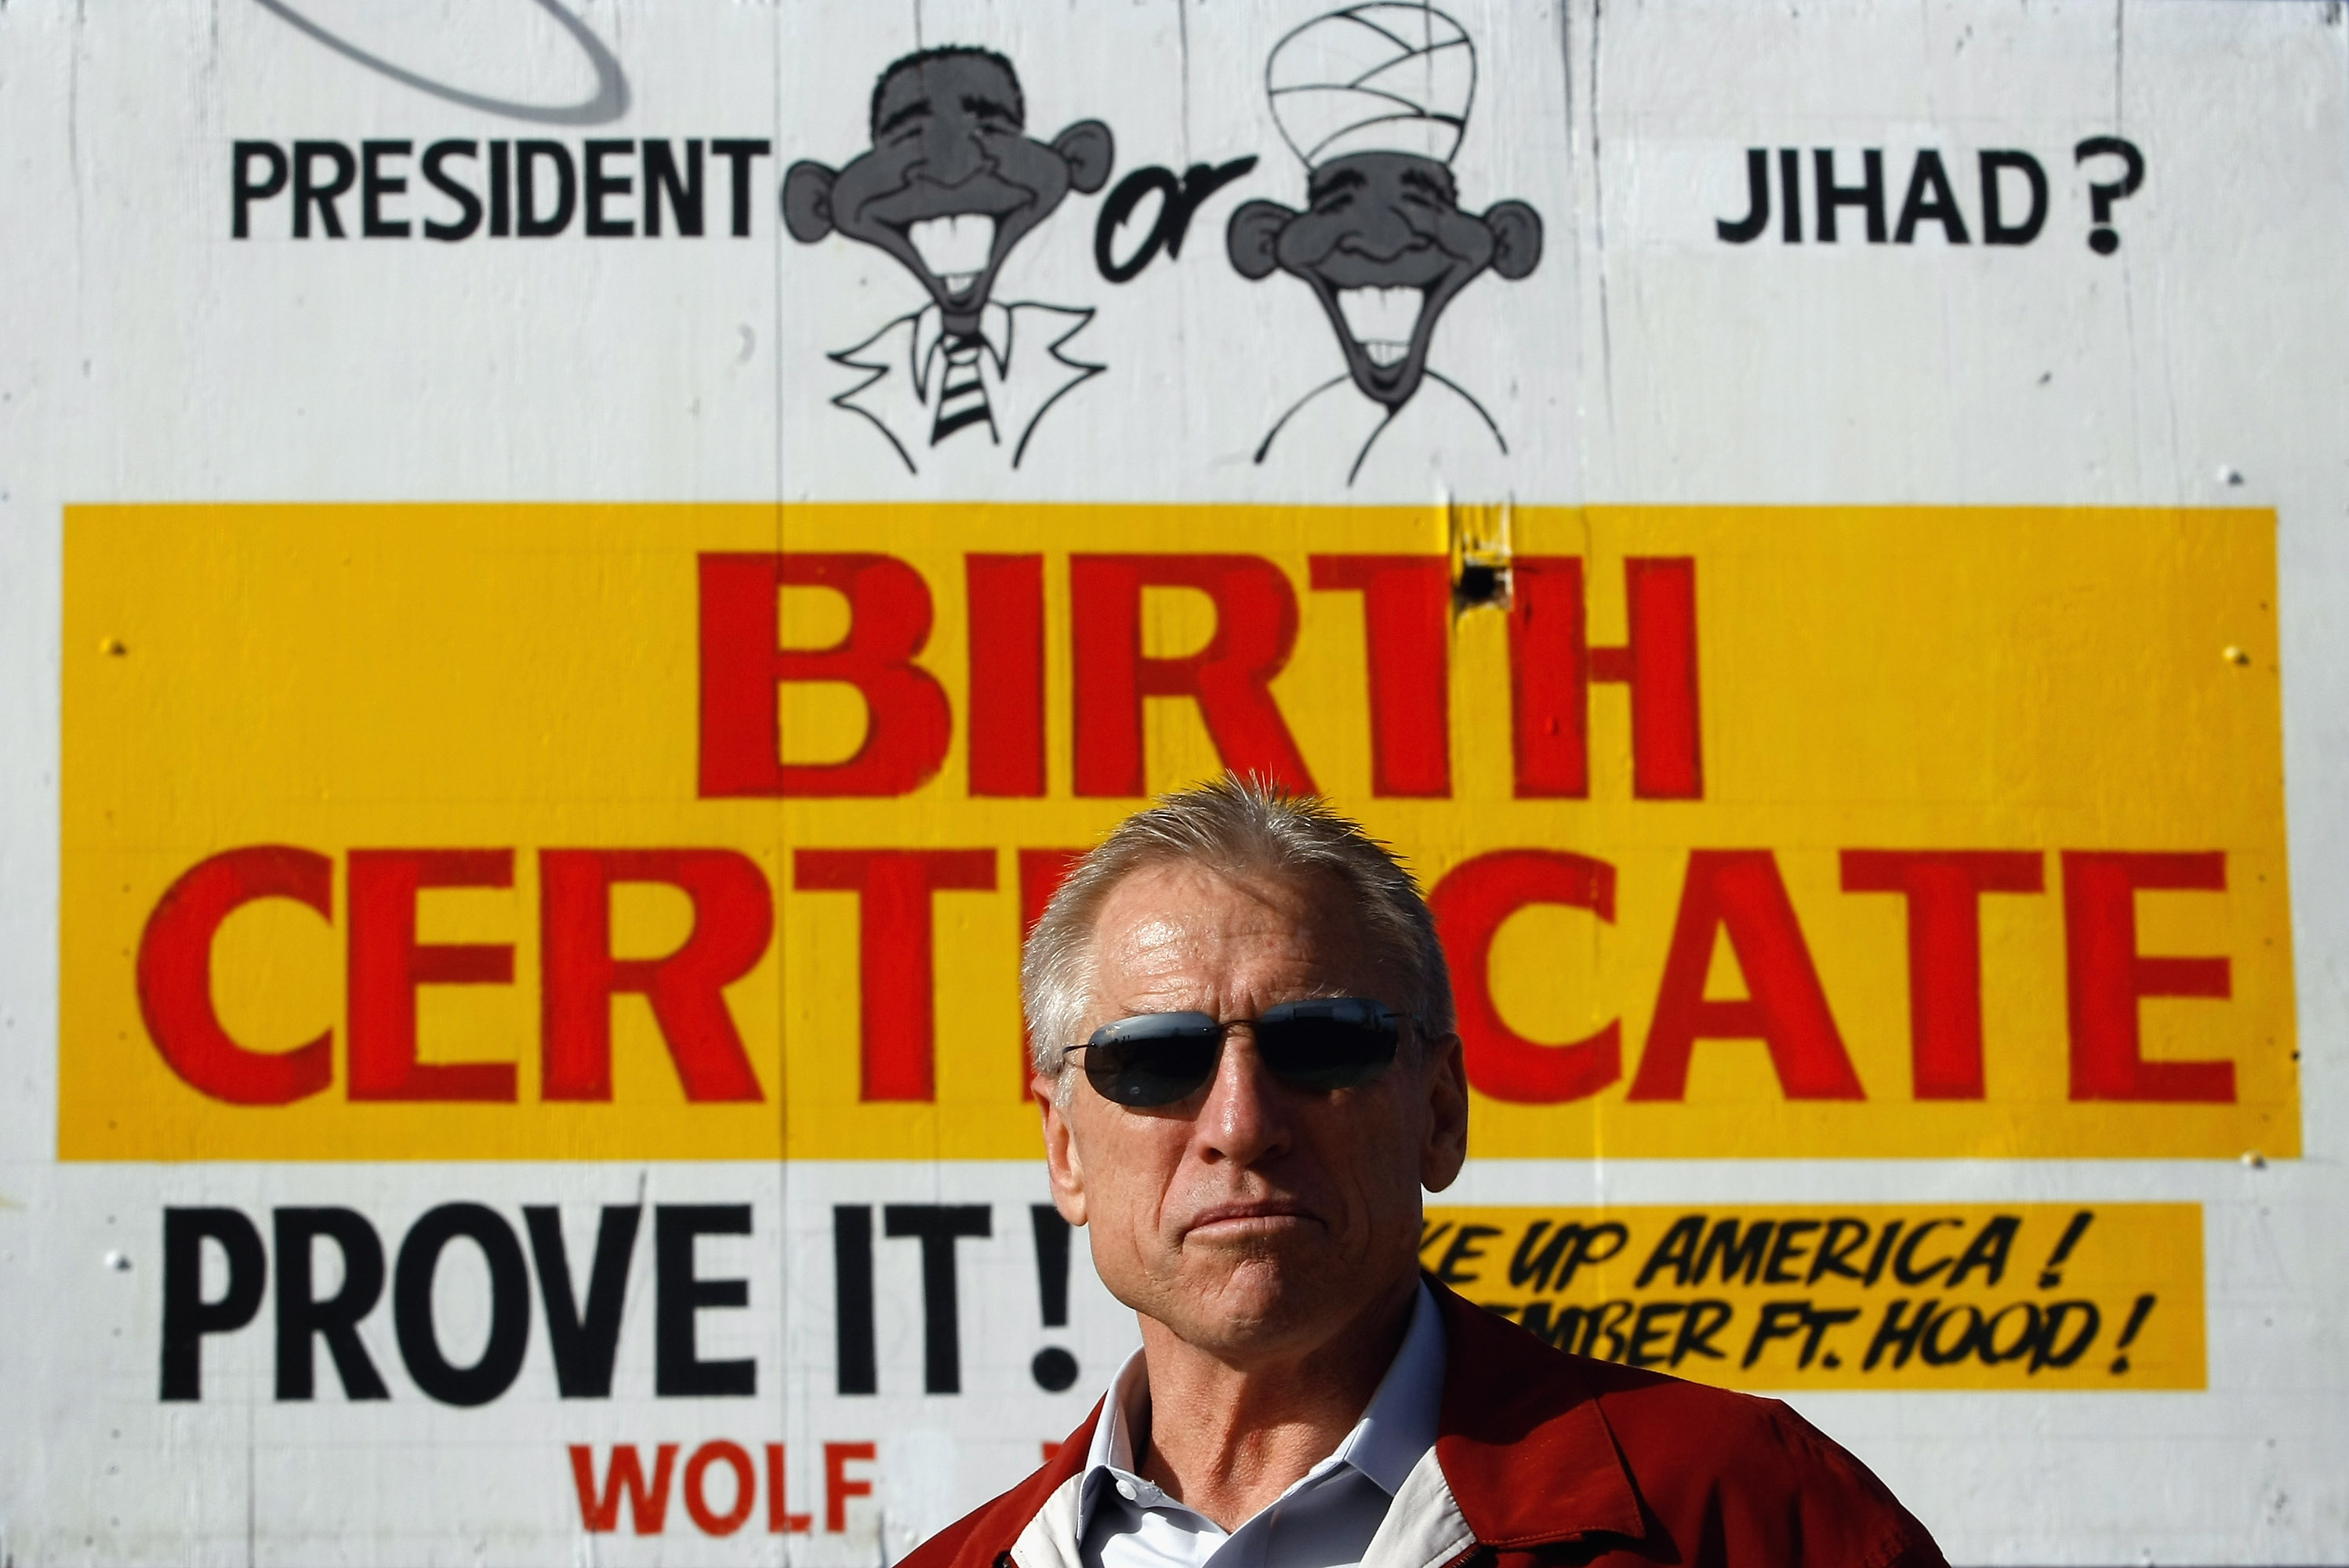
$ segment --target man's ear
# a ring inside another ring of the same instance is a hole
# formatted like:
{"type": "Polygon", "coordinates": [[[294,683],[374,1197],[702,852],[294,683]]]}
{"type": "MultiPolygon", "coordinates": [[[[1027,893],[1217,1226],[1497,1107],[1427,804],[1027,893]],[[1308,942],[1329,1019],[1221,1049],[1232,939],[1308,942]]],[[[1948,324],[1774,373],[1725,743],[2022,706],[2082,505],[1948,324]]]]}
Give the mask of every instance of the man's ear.
{"type": "Polygon", "coordinates": [[[812,243],[824,238],[834,228],[830,201],[836,171],[815,161],[804,160],[794,163],[787,172],[781,191],[781,211],[789,232],[801,242],[812,243]]]}
{"type": "Polygon", "coordinates": [[[1456,1179],[1464,1162],[1467,1143],[1468,1094],[1462,1042],[1455,1034],[1428,1044],[1422,1071],[1429,1117],[1427,1139],[1421,1151],[1421,1185],[1430,1192],[1444,1191],[1456,1179]]]}
{"type": "Polygon", "coordinates": [[[1071,187],[1079,192],[1090,194],[1102,189],[1107,181],[1114,162],[1114,139],[1109,127],[1097,120],[1084,120],[1066,128],[1050,145],[1069,165],[1071,187]]]}
{"type": "Polygon", "coordinates": [[[1277,246],[1280,235],[1298,215],[1294,211],[1275,201],[1251,199],[1236,209],[1228,222],[1226,235],[1227,254],[1236,271],[1247,280],[1259,281],[1278,268],[1277,246]]]}
{"type": "Polygon", "coordinates": [[[1059,1101],[1059,1080],[1040,1073],[1031,1077],[1030,1094],[1040,1109],[1049,1176],[1056,1209],[1073,1227],[1087,1223],[1087,1204],[1081,1155],[1077,1151],[1067,1111],[1059,1101]]]}
{"type": "Polygon", "coordinates": [[[1542,255],[1543,223],[1537,212],[1524,201],[1507,199],[1488,209],[1482,220],[1495,237],[1495,246],[1492,268],[1501,277],[1514,282],[1533,273],[1542,255]]]}

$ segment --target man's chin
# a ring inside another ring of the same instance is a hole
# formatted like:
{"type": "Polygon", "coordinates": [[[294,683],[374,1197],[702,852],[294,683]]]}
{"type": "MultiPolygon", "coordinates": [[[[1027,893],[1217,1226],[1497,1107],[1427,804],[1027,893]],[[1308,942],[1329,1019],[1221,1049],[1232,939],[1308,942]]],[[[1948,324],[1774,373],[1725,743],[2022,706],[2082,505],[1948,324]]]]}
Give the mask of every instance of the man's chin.
{"type": "Polygon", "coordinates": [[[1397,410],[1415,394],[1424,377],[1424,357],[1416,351],[1392,366],[1380,366],[1358,350],[1350,349],[1348,356],[1349,373],[1355,386],[1365,397],[1386,406],[1391,411],[1397,410]]]}

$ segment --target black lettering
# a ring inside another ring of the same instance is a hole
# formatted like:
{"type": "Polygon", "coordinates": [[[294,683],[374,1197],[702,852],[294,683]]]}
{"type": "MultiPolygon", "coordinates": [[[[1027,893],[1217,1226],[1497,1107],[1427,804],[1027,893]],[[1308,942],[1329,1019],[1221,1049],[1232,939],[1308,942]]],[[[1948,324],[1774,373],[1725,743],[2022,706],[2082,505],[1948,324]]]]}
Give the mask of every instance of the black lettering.
{"type": "Polygon", "coordinates": [[[1804,1301],[1772,1301],[1763,1305],[1758,1319],[1740,1364],[1742,1368],[1750,1368],[1755,1365],[1770,1343],[1780,1338],[1792,1338],[1803,1332],[1811,1316],[1809,1302],[1804,1301]]]}
{"type": "Polygon", "coordinates": [[[516,234],[520,237],[548,237],[561,233],[569,225],[576,206],[576,176],[569,150],[560,143],[547,140],[524,140],[515,144],[516,234]],[[554,170],[556,196],[553,211],[541,215],[536,203],[536,169],[543,160],[554,170]]]}
{"type": "Polygon", "coordinates": [[[588,140],[583,144],[585,198],[585,233],[590,237],[633,237],[636,229],[632,220],[605,218],[604,203],[608,197],[631,195],[634,182],[629,176],[605,172],[604,159],[615,155],[625,157],[632,153],[634,144],[626,140],[588,140]]]}
{"type": "Polygon", "coordinates": [[[1554,1346],[1570,1352],[1576,1349],[1575,1340],[1582,1327],[1586,1315],[1583,1308],[1573,1306],[1558,1307],[1554,1317],[1552,1303],[1535,1299],[1516,1314],[1524,1327],[1554,1346]]]}
{"type": "Polygon", "coordinates": [[[429,239],[450,242],[460,242],[471,236],[480,227],[482,216],[482,204],[473,191],[447,174],[442,166],[450,156],[478,157],[478,143],[465,140],[441,140],[427,149],[421,166],[426,181],[457,203],[460,216],[454,224],[429,219],[424,222],[424,232],[429,239]]]}
{"type": "Polygon", "coordinates": [[[1800,1272],[1785,1272],[1788,1264],[1795,1263],[1804,1254],[1797,1245],[1798,1238],[1821,1228],[1821,1222],[1816,1221],[1798,1220],[1781,1222],[1762,1274],[1762,1283],[1772,1284],[1800,1283],[1800,1272]]]}
{"type": "Polygon", "coordinates": [[[645,234],[657,238],[662,233],[661,201],[665,192],[680,237],[700,237],[704,232],[703,176],[703,143],[699,138],[686,140],[686,167],[682,180],[667,139],[642,141],[641,150],[645,184],[644,214],[645,234]]]}
{"type": "Polygon", "coordinates": [[[713,153],[729,160],[731,201],[731,232],[734,237],[747,237],[750,232],[751,187],[750,166],[753,160],[770,155],[771,143],[766,139],[713,139],[709,145],[713,153]]]}
{"type": "Polygon", "coordinates": [[[1730,243],[1744,244],[1758,237],[1767,224],[1771,212],[1767,149],[1754,148],[1746,150],[1746,170],[1748,189],[1748,213],[1743,218],[1733,222],[1724,219],[1716,219],[1716,232],[1720,239],[1730,243]]]}
{"type": "Polygon", "coordinates": [[[877,1393],[872,1253],[872,1212],[869,1205],[837,1205],[834,1209],[836,1393],[843,1396],[877,1393]]]}
{"type": "Polygon", "coordinates": [[[511,211],[510,144],[503,140],[492,140],[490,144],[490,237],[507,237],[512,233],[511,211]]]}
{"type": "Polygon", "coordinates": [[[1991,150],[1978,154],[1982,194],[1983,241],[1984,245],[2021,245],[2029,243],[2038,235],[2047,212],[2047,182],[2044,170],[2033,154],[2018,150],[1991,150]],[[2012,226],[2003,222],[2001,184],[2002,171],[2012,169],[2023,173],[2031,190],[2031,208],[2027,217],[2012,226]]]}
{"type": "Polygon", "coordinates": [[[1994,1287],[2001,1283],[2020,1223],[2019,1215],[1995,1215],[1961,1253],[1945,1283],[1947,1288],[1957,1289],[1977,1267],[1985,1273],[1987,1284],[1994,1287]]]}
{"type": "Polygon", "coordinates": [[[267,1262],[262,1240],[251,1220],[236,1208],[167,1208],[164,1212],[160,1398],[167,1401],[200,1400],[202,1336],[241,1330],[256,1316],[264,1293],[267,1262]],[[208,1302],[202,1295],[202,1243],[207,1238],[220,1246],[227,1264],[222,1295],[208,1302]]]}
{"type": "Polygon", "coordinates": [[[1903,1228],[1905,1222],[1896,1220],[1889,1223],[1880,1234],[1868,1267],[1862,1277],[1863,1286],[1872,1287],[1880,1278],[1896,1242],[1903,1228]]]}
{"type": "Polygon", "coordinates": [[[991,1237],[991,1211],[988,1205],[892,1205],[884,1207],[884,1233],[892,1238],[918,1238],[921,1244],[925,1327],[925,1392],[932,1394],[960,1393],[957,1286],[955,1243],[957,1239],[991,1237]]]}
{"type": "Polygon", "coordinates": [[[1650,1301],[1640,1307],[1630,1338],[1628,1365],[1643,1367],[1664,1365],[1671,1355],[1662,1343],[1672,1338],[1676,1330],[1666,1322],[1682,1315],[1685,1310],[1684,1303],[1667,1301],[1650,1301]]]}
{"type": "Polygon", "coordinates": [[[249,238],[249,210],[251,201],[272,199],[285,189],[288,176],[286,155],[273,142],[263,140],[237,140],[233,147],[233,238],[242,240],[249,238]],[[261,158],[268,172],[257,185],[249,177],[252,159],[261,158]]]}
{"type": "Polygon", "coordinates": [[[1742,1269],[1744,1284],[1754,1284],[1768,1246],[1775,1221],[1756,1221],[1746,1228],[1741,1240],[1737,1221],[1726,1217],[1715,1224],[1692,1271],[1692,1284],[1704,1284],[1717,1259],[1720,1265],[1720,1280],[1726,1285],[1742,1269]]]}
{"type": "Polygon", "coordinates": [[[1975,1340],[1977,1353],[1985,1365],[1994,1366],[2017,1358],[2035,1349],[2041,1342],[2043,1327],[2040,1312],[2035,1303],[2020,1300],[2002,1308],[1984,1322],[1975,1340]],[[2012,1315],[2019,1311],[2023,1314],[2021,1331],[2010,1346],[2001,1349],[1999,1343],[2002,1324],[2012,1315]]]}
{"type": "Polygon", "coordinates": [[[388,157],[404,158],[412,155],[412,142],[406,140],[366,140],[361,145],[361,214],[363,237],[410,238],[410,221],[385,219],[380,211],[384,196],[404,194],[409,184],[405,176],[392,176],[382,170],[381,160],[388,157]]]}
{"type": "Polygon", "coordinates": [[[1931,1282],[1935,1276],[1950,1266],[1953,1259],[1945,1257],[1920,1270],[1916,1264],[1916,1253],[1920,1243],[1938,1227],[1962,1225],[1962,1221],[1953,1218],[1943,1218],[1926,1222],[1915,1227],[1902,1243],[1894,1257],[1893,1271],[1896,1279],[1904,1285],[1916,1286],[1931,1282]]]}
{"type": "Polygon", "coordinates": [[[602,1209],[584,1311],[578,1309],[557,1208],[549,1205],[526,1207],[523,1212],[531,1238],[559,1393],[564,1398],[609,1397],[623,1311],[626,1278],[641,1219],[641,1205],[609,1205],[602,1209]]]}
{"type": "Polygon", "coordinates": [[[1937,150],[1927,149],[1920,150],[1894,233],[1894,243],[1911,244],[1920,222],[1932,220],[1941,224],[1947,243],[1964,245],[1971,242],[1960,208],[1937,150]]]}
{"type": "Polygon", "coordinates": [[[388,1392],[357,1335],[357,1327],[379,1300],[386,1271],[378,1233],[363,1216],[347,1208],[280,1208],[274,1212],[274,1236],[277,1281],[275,1398],[279,1400],[306,1400],[315,1397],[314,1336],[324,1336],[347,1397],[354,1400],[388,1399],[388,1392]],[[323,1301],[313,1297],[313,1243],[320,1236],[334,1241],[343,1260],[343,1280],[335,1295],[323,1301]]]}
{"type": "Polygon", "coordinates": [[[1919,1340],[1919,1352],[1925,1362],[1935,1367],[1950,1365],[1971,1354],[1983,1324],[1979,1307],[1968,1303],[1958,1303],[1941,1311],[1926,1326],[1919,1340]],[[1961,1311],[1966,1315],[1964,1326],[1955,1344],[1944,1344],[1940,1331],[1944,1326],[1958,1321],[1961,1311]]]}
{"type": "Polygon", "coordinates": [[[1862,1278],[1862,1272],[1849,1264],[1848,1259],[1866,1241],[1872,1228],[1865,1222],[1847,1216],[1832,1218],[1827,1222],[1805,1283],[1813,1285],[1826,1274],[1832,1274],[1855,1279],[1862,1278]]]}
{"type": "Polygon", "coordinates": [[[1460,1227],[1434,1273],[1438,1281],[1454,1285],[1475,1283],[1481,1276],[1476,1273],[1459,1273],[1459,1265],[1482,1258],[1485,1253],[1480,1243],[1487,1238],[1504,1233],[1502,1228],[1480,1224],[1464,1224],[1460,1227]]]}
{"type": "Polygon", "coordinates": [[[1733,1309],[1729,1302],[1714,1298],[1703,1298],[1691,1302],[1671,1357],[1671,1365],[1676,1368],[1685,1357],[1692,1354],[1716,1359],[1725,1358],[1725,1353],[1714,1346],[1714,1337],[1733,1317],[1733,1309]]]}
{"type": "MultiPolygon", "coordinates": [[[[1818,1354],[1825,1333],[1830,1327],[1858,1319],[1861,1309],[1856,1306],[1837,1309],[1812,1309],[1810,1313],[1809,1330],[1799,1361],[1799,1367],[1806,1368],[1810,1367],[1818,1354]]],[[[1827,1364],[1832,1367],[1838,1364],[1837,1359],[1831,1356],[1827,1364]]]]}
{"type": "Polygon", "coordinates": [[[1603,1302],[1587,1310],[1579,1354],[1620,1362],[1627,1356],[1629,1342],[1622,1330],[1624,1324],[1633,1316],[1634,1304],[1627,1299],[1603,1302]],[[1608,1347],[1603,1352],[1594,1348],[1602,1336],[1608,1341],[1608,1347]]]}
{"type": "Polygon", "coordinates": [[[1938,1299],[1929,1299],[1919,1307],[1914,1318],[1903,1323],[1909,1299],[1903,1297],[1890,1301],[1864,1359],[1862,1371],[1873,1371],[1889,1349],[1896,1352],[1892,1365],[1897,1368],[1905,1366],[1915,1352],[1919,1337],[1939,1305],[1938,1299]]]}
{"type": "Polygon", "coordinates": [[[746,1278],[708,1279],[696,1274],[695,1243],[699,1235],[749,1235],[752,1231],[750,1205],[665,1205],[656,1206],[656,1392],[659,1397],[751,1396],[756,1392],[756,1364],[750,1358],[712,1361],[699,1359],[697,1342],[697,1315],[702,1308],[747,1307],[750,1289],[746,1278]]]}
{"type": "Polygon", "coordinates": [[[1169,169],[1150,166],[1133,170],[1111,191],[1096,221],[1093,253],[1098,270],[1107,281],[1122,284],[1141,273],[1163,246],[1169,257],[1177,259],[1195,210],[1217,190],[1249,172],[1258,160],[1251,155],[1217,166],[1192,164],[1178,182],[1169,169]],[[1132,254],[1122,263],[1113,258],[1112,245],[1117,232],[1126,224],[1139,203],[1154,191],[1161,200],[1149,232],[1132,254]]]}
{"type": "Polygon", "coordinates": [[[1783,197],[1781,237],[1784,243],[1801,243],[1803,237],[1800,188],[1800,158],[1798,149],[1786,148],[1779,150],[1780,181],[1783,197]]]}
{"type": "Polygon", "coordinates": [[[1706,1216],[1701,1213],[1683,1215],[1673,1222],[1640,1269],[1634,1288],[1645,1290],[1653,1277],[1665,1267],[1672,1268],[1676,1284],[1684,1286],[1691,1283],[1690,1274],[1703,1232],[1706,1216]]]}
{"type": "Polygon", "coordinates": [[[1864,174],[1861,185],[1843,187],[1836,183],[1834,150],[1826,148],[1814,149],[1817,211],[1817,239],[1822,242],[1836,242],[1837,236],[1837,216],[1839,207],[1860,206],[1865,211],[1867,241],[1878,244],[1886,240],[1886,207],[1881,150],[1868,148],[1862,152],[1864,174]]]}
{"type": "Polygon", "coordinates": [[[294,144],[294,238],[310,238],[310,215],[314,206],[327,237],[336,239],[346,237],[335,201],[350,189],[357,176],[357,163],[349,149],[337,141],[298,141],[294,144]],[[321,186],[313,177],[313,163],[323,156],[335,168],[334,179],[321,186]]]}
{"type": "Polygon", "coordinates": [[[438,1206],[419,1218],[403,1241],[394,1274],[394,1324],[402,1358],[414,1383],[430,1398],[451,1406],[476,1407],[498,1398],[519,1375],[529,1338],[529,1277],[521,1247],[509,1223],[492,1209],[475,1202],[454,1202],[438,1206]],[[490,1282],[490,1329],[481,1355],[470,1367],[451,1365],[440,1347],[433,1315],[433,1278],[446,1244],[461,1236],[476,1244],[487,1264],[490,1282]]]}
{"type": "Polygon", "coordinates": [[[2077,1362],[2096,1336],[2101,1326],[2101,1313],[2094,1302],[2085,1299],[2054,1303],[2044,1309],[2040,1337],[2034,1346],[2028,1370],[2033,1375],[2044,1367],[2066,1368],[2077,1362]],[[2057,1343],[2077,1317],[2079,1325],[2071,1342],[2059,1349],[2057,1343]]]}

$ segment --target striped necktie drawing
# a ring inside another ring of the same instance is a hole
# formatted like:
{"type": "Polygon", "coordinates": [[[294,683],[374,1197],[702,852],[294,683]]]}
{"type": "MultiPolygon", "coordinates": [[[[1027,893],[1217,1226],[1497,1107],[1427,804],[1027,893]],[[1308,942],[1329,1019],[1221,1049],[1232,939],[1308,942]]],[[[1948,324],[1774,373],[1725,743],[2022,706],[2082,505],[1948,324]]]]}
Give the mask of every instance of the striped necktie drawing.
{"type": "Polygon", "coordinates": [[[931,438],[934,447],[969,425],[986,423],[991,441],[999,439],[981,379],[979,361],[983,339],[975,334],[947,337],[944,346],[945,369],[931,438]]]}

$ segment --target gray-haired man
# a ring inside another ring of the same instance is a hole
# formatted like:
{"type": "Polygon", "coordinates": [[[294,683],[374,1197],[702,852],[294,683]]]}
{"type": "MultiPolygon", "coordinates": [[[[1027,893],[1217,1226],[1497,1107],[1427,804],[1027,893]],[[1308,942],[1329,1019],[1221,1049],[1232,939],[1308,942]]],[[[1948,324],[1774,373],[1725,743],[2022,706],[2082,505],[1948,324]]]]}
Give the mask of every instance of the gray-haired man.
{"type": "Polygon", "coordinates": [[[1579,1563],[1814,1564],[1920,1568],[1941,1563],[1930,1536],[1860,1464],[1781,1405],[1563,1354],[1418,1274],[1421,1191],[1449,1186],[1466,1154],[1467,1090],[1445,966],[1428,911],[1405,871],[1360,828],[1319,805],[1230,778],[1167,799],[1123,823],[1070,875],[1031,935],[1022,969],[1049,1170],[1061,1212],[1089,1230],[1097,1274],[1139,1316],[1143,1344],[1093,1414],[1036,1475],[925,1544],[914,1568],[1433,1568],[1579,1563]]]}

